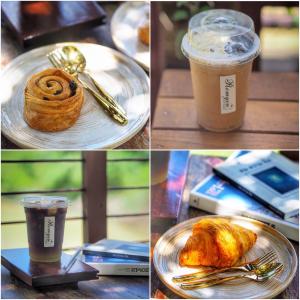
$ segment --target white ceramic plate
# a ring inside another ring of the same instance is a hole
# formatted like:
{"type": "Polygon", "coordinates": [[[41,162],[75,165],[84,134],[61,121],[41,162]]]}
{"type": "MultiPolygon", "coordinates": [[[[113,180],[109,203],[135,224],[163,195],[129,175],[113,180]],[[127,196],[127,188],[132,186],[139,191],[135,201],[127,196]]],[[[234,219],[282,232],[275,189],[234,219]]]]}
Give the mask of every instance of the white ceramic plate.
{"type": "Polygon", "coordinates": [[[63,43],[38,48],[20,55],[4,68],[0,75],[1,85],[1,113],[2,131],[11,141],[24,148],[65,149],[87,149],[114,148],[126,142],[140,131],[149,118],[150,100],[150,95],[149,79],[143,69],[125,55],[106,47],[94,44],[80,43],[63,43]],[[46,57],[47,53],[58,47],[73,44],[82,51],[87,61],[87,68],[93,76],[120,104],[126,110],[129,121],[127,125],[122,126],[114,122],[103,110],[93,97],[86,90],[84,94],[85,99],[79,118],[71,128],[60,132],[48,133],[35,130],[29,127],[23,118],[24,90],[28,78],[33,74],[52,66],[46,57]]]}
{"type": "Polygon", "coordinates": [[[195,272],[195,269],[179,266],[178,261],[179,252],[184,246],[188,238],[191,234],[193,224],[203,218],[224,218],[224,216],[206,216],[188,220],[177,225],[166,232],[158,241],[154,249],[153,260],[156,271],[161,280],[174,292],[184,298],[220,298],[233,299],[238,298],[242,299],[255,298],[272,298],[279,294],[289,285],[295,274],[297,269],[297,258],[296,253],[292,245],[282,234],[270,227],[258,221],[242,217],[228,217],[233,223],[249,229],[257,233],[258,238],[254,246],[242,259],[242,261],[250,261],[272,250],[276,252],[279,261],[283,263],[284,267],[283,271],[275,277],[263,282],[255,282],[248,279],[241,279],[206,288],[195,290],[182,290],[178,284],[172,282],[172,276],[186,274],[195,272]]]}
{"type": "Polygon", "coordinates": [[[111,26],[112,38],[117,48],[126,54],[134,59],[143,66],[146,70],[150,70],[150,54],[149,47],[141,42],[138,37],[138,28],[147,18],[147,12],[149,15],[150,7],[149,3],[141,1],[133,2],[128,1],[124,3],[118,7],[113,16],[111,22],[111,26]]]}

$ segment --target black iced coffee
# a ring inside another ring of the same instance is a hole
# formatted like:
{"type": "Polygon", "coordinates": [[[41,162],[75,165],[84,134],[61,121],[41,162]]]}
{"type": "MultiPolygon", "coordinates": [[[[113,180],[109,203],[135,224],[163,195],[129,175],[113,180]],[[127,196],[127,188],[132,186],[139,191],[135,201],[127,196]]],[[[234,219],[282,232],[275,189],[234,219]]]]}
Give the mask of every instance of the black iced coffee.
{"type": "Polygon", "coordinates": [[[51,197],[44,196],[42,197],[25,197],[22,203],[24,205],[26,217],[29,248],[29,252],[31,260],[41,262],[55,262],[60,260],[63,240],[65,219],[68,203],[67,199],[63,197],[51,197]]]}

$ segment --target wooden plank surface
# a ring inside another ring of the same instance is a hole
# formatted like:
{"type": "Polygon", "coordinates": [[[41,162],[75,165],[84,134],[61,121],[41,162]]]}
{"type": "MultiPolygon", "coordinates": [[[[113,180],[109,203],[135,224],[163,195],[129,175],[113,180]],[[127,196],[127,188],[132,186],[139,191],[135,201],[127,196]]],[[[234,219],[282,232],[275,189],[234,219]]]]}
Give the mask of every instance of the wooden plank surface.
{"type": "Polygon", "coordinates": [[[151,145],[153,149],[240,149],[244,148],[255,149],[298,149],[299,145],[298,137],[299,135],[299,106],[298,102],[299,98],[299,77],[297,73],[261,73],[255,72],[251,74],[250,80],[249,99],[247,106],[245,118],[243,126],[238,130],[226,133],[218,133],[210,132],[199,126],[197,122],[197,113],[193,96],[191,79],[189,70],[166,69],[163,74],[160,86],[160,90],[158,98],[152,125],[151,145]]]}
{"type": "Polygon", "coordinates": [[[299,139],[298,135],[280,134],[249,133],[243,132],[215,133],[206,131],[182,130],[152,130],[152,140],[151,145],[152,149],[299,149],[299,139]]]}
{"type": "Polygon", "coordinates": [[[2,267],[1,272],[1,297],[7,299],[145,299],[149,297],[149,277],[109,276],[102,276],[97,280],[93,280],[85,282],[79,282],[78,285],[73,286],[65,285],[39,289],[35,289],[27,285],[14,277],[10,276],[9,272],[6,268],[2,267]]]}
{"type": "MultiPolygon", "coordinates": [[[[299,75],[296,73],[272,73],[254,72],[250,75],[249,86],[249,99],[278,100],[289,100],[294,101],[299,99],[299,75]]],[[[191,98],[193,97],[191,77],[189,70],[166,69],[163,74],[160,86],[159,97],[168,97],[191,98]]]]}
{"type": "MultiPolygon", "coordinates": [[[[210,161],[207,157],[203,157],[194,155],[190,159],[185,188],[184,190],[180,213],[179,218],[179,223],[184,221],[188,219],[209,214],[207,212],[193,208],[190,208],[188,204],[189,196],[191,189],[198,183],[208,175],[212,173],[212,169],[210,161]]],[[[151,296],[154,298],[177,298],[179,297],[166,287],[159,279],[152,263],[151,276],[151,296]]],[[[296,275],[290,285],[280,294],[275,298],[284,299],[299,299],[299,265],[296,275]]],[[[157,231],[151,233],[151,247],[152,251],[157,241],[160,237],[166,230],[163,227],[160,231],[157,227],[157,231]]],[[[291,241],[294,247],[299,259],[299,243],[291,241]]]]}
{"type": "MultiPolygon", "coordinates": [[[[254,100],[248,102],[244,124],[240,131],[241,132],[251,131],[256,132],[285,133],[287,132],[297,134],[299,125],[298,122],[299,118],[298,107],[298,103],[284,101],[280,102],[276,101],[260,101],[254,100]]],[[[164,98],[162,97],[158,99],[155,117],[154,116],[153,127],[155,129],[177,129],[175,128],[186,129],[205,130],[200,128],[197,121],[197,113],[195,107],[195,101],[190,98],[164,98]]]]}

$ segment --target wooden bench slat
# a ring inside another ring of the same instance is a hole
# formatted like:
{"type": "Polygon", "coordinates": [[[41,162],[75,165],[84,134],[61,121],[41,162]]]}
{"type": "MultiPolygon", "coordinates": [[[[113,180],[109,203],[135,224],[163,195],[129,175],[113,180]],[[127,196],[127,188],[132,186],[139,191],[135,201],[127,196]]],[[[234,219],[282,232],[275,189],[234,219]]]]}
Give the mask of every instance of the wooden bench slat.
{"type": "Polygon", "coordinates": [[[193,130],[185,131],[187,130],[152,130],[152,149],[231,149],[298,149],[299,146],[298,141],[298,135],[270,134],[263,134],[239,132],[223,133],[213,133],[204,131],[204,132],[193,130]]]}
{"type": "MultiPolygon", "coordinates": [[[[298,103],[294,102],[260,101],[254,100],[248,102],[244,124],[240,131],[266,132],[281,133],[292,133],[296,134],[298,131],[299,118],[298,107],[298,103]]],[[[187,129],[204,130],[197,124],[197,115],[195,103],[194,99],[174,98],[159,98],[157,104],[155,115],[153,123],[153,128],[167,129],[187,129]]]]}
{"type": "MultiPolygon", "coordinates": [[[[284,73],[276,73],[254,72],[250,75],[249,99],[270,100],[286,100],[295,101],[299,99],[299,76],[296,72],[284,73]]],[[[193,97],[191,77],[189,70],[168,69],[164,71],[161,81],[159,95],[162,97],[176,97],[191,98],[193,97]]]]}

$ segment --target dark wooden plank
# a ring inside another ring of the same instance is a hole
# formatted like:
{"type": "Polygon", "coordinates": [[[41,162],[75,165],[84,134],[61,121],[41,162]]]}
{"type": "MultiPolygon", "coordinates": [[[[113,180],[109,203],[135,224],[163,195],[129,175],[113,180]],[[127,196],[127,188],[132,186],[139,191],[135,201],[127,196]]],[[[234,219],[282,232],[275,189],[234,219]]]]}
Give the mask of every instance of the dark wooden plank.
{"type": "Polygon", "coordinates": [[[299,139],[298,135],[272,134],[249,133],[241,132],[219,133],[214,133],[205,131],[187,130],[152,130],[152,148],[155,149],[298,149],[299,145],[299,139]]]}
{"type": "Polygon", "coordinates": [[[83,187],[85,191],[83,194],[83,203],[85,220],[84,237],[84,242],[92,243],[104,238],[106,238],[107,231],[106,222],[106,205],[107,193],[106,170],[106,151],[85,151],[83,154],[84,161],[83,166],[83,187]]]}
{"type": "Polygon", "coordinates": [[[149,280],[147,277],[109,276],[102,276],[97,280],[83,281],[74,286],[64,285],[40,289],[30,287],[10,274],[6,268],[2,267],[1,272],[1,297],[7,299],[149,299],[149,280]]]}
{"type": "Polygon", "coordinates": [[[65,285],[57,287],[52,287],[44,288],[43,290],[34,288],[29,286],[22,281],[11,275],[9,271],[5,267],[1,267],[1,297],[5,299],[39,299],[46,298],[55,299],[59,298],[64,299],[88,299],[91,297],[87,294],[85,294],[79,290],[78,290],[77,286],[71,286],[65,285]]]}
{"type": "MultiPolygon", "coordinates": [[[[188,151],[175,151],[171,152],[169,164],[168,169],[168,176],[167,180],[159,184],[153,185],[151,188],[151,216],[153,221],[153,225],[156,226],[156,225],[170,227],[168,226],[176,224],[180,209],[182,192],[184,187],[186,170],[189,155],[188,151]]],[[[156,230],[153,227],[152,230],[156,230]]]]}
{"type": "Polygon", "coordinates": [[[57,40],[63,35],[69,34],[73,31],[79,31],[84,28],[89,28],[103,24],[106,17],[104,10],[100,6],[95,3],[82,1],[76,2],[56,1],[58,2],[14,2],[8,1],[2,3],[2,7],[3,19],[9,26],[19,42],[22,46],[33,45],[40,45],[44,43],[50,43],[57,40]]]}
{"type": "MultiPolygon", "coordinates": [[[[186,181],[186,184],[184,190],[181,209],[179,217],[179,222],[182,222],[188,219],[210,214],[204,211],[189,207],[188,203],[190,191],[194,188],[196,184],[202,180],[212,172],[212,165],[215,163],[208,158],[200,156],[192,155],[190,158],[186,181]]],[[[151,283],[151,296],[154,298],[161,298],[166,297],[174,299],[179,297],[166,287],[159,279],[152,264],[151,283]]],[[[298,268],[297,273],[290,285],[282,293],[277,296],[277,298],[282,299],[299,299],[299,265],[298,268]]],[[[152,250],[160,236],[167,230],[163,229],[151,234],[151,240],[152,250]]],[[[294,247],[299,259],[299,243],[291,241],[294,247]]]]}
{"type": "Polygon", "coordinates": [[[74,264],[68,272],[69,273],[64,273],[64,268],[73,256],[63,253],[59,262],[49,263],[34,262],[30,260],[28,248],[21,248],[19,249],[7,249],[1,251],[1,264],[7,268],[10,272],[30,286],[39,287],[78,282],[79,281],[97,279],[98,270],[97,270],[78,260],[74,264]]]}
{"type": "MultiPolygon", "coordinates": [[[[299,75],[296,73],[273,73],[253,72],[250,77],[249,88],[249,99],[268,100],[289,100],[294,101],[299,99],[299,75]]],[[[189,70],[166,69],[163,74],[160,86],[159,97],[165,97],[192,98],[193,96],[191,78],[189,70]]]]}
{"type": "MultiPolygon", "coordinates": [[[[248,102],[245,119],[244,123],[240,131],[245,132],[245,131],[278,133],[292,133],[297,134],[299,130],[299,107],[297,102],[290,102],[284,101],[280,102],[274,101],[258,101],[254,100],[248,102]]],[[[196,102],[190,98],[168,98],[162,97],[158,99],[156,112],[153,123],[153,128],[168,129],[188,129],[205,130],[199,127],[197,120],[196,102]]]]}

